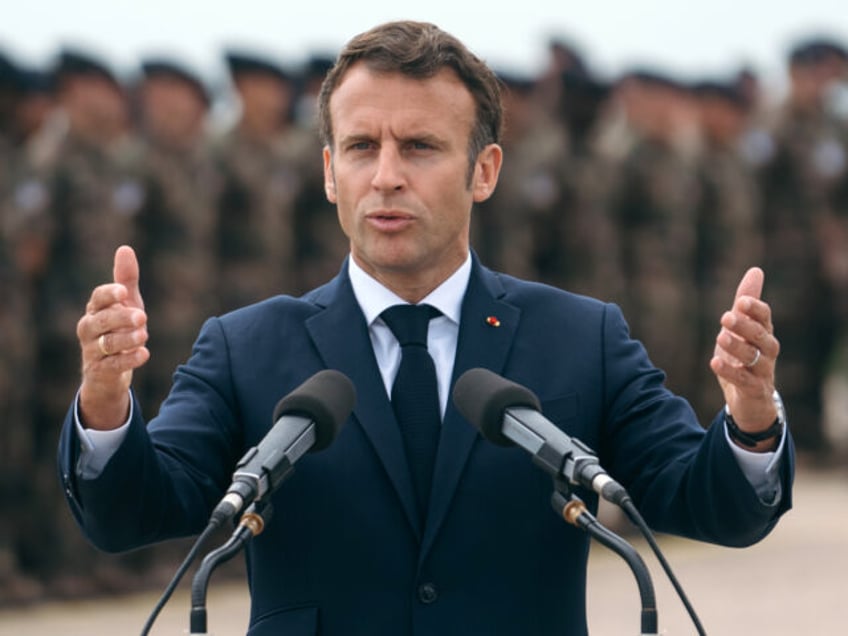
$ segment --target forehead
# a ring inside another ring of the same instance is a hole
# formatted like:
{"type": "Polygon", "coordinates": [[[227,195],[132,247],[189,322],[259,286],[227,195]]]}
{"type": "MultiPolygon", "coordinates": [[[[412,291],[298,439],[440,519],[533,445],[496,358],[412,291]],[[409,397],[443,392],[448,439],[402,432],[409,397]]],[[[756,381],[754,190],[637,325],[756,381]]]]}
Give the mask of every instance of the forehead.
{"type": "Polygon", "coordinates": [[[341,135],[358,133],[362,129],[378,128],[385,125],[406,130],[419,128],[446,134],[461,131],[465,135],[469,134],[476,114],[476,107],[471,93],[451,68],[444,68],[431,77],[425,78],[412,77],[398,72],[379,72],[370,70],[363,62],[359,62],[348,70],[330,97],[329,108],[335,139],[341,135]]]}

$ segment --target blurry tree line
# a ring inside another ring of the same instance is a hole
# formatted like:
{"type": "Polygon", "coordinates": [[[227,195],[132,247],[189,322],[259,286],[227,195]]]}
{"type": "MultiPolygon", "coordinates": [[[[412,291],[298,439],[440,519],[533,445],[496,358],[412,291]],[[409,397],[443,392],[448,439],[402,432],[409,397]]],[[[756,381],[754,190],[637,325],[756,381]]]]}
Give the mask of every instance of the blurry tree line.
{"type": "MultiPolygon", "coordinates": [[[[164,584],[184,554],[182,547],[164,546],[119,557],[100,554],[85,543],[64,504],[55,470],[56,437],[79,383],[79,352],[74,329],[94,285],[111,281],[112,256],[118,244],[133,244],[140,258],[152,356],[133,384],[150,418],[167,392],[174,367],[186,358],[203,319],[277,293],[300,294],[336,274],[348,246],[324,193],[321,153],[314,120],[317,90],[333,59],[316,55],[296,69],[249,51],[226,51],[229,84],[217,92],[177,59],[143,59],[133,78],[119,77],[107,63],[81,50],[63,49],[49,68],[29,68],[0,53],[0,584],[0,604],[119,591],[164,584]],[[222,99],[238,105],[227,127],[211,125],[216,104],[222,99]]],[[[598,76],[577,48],[562,40],[551,41],[549,65],[535,77],[502,73],[507,111],[504,166],[496,194],[473,214],[472,243],[485,265],[620,304],[655,363],[667,371],[669,387],[689,398],[706,424],[723,405],[709,366],[720,315],[730,305],[737,282],[750,265],[766,269],[765,291],[782,348],[777,377],[798,446],[814,459],[832,458],[834,446],[824,409],[823,389],[838,360],[848,304],[848,52],[841,42],[813,37],[796,44],[786,58],[788,90],[779,100],[770,99],[755,70],[743,67],[723,77],[680,78],[656,68],[634,68],[612,79],[598,76]]]]}

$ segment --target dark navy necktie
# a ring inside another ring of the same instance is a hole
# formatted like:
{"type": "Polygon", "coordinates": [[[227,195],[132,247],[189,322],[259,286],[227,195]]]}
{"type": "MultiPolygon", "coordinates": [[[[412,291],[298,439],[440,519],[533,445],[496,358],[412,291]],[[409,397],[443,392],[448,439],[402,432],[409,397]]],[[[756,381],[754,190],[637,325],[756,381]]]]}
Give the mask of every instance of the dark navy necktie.
{"type": "Polygon", "coordinates": [[[435,367],[427,348],[427,333],[430,319],[442,314],[439,310],[429,305],[395,305],[382,312],[381,316],[400,343],[402,356],[399,369],[392,388],[391,401],[401,432],[413,480],[422,521],[426,514],[435,459],[441,427],[441,416],[435,367]]]}

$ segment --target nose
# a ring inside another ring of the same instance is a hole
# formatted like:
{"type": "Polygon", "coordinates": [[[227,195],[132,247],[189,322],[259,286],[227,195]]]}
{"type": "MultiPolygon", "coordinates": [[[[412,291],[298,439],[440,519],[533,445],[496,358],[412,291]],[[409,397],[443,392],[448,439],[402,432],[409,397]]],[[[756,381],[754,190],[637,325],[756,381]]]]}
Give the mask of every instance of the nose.
{"type": "Polygon", "coordinates": [[[374,175],[372,179],[372,186],[376,189],[382,191],[398,191],[404,188],[405,182],[404,172],[402,162],[402,158],[397,148],[391,144],[384,144],[380,148],[376,163],[374,175]]]}

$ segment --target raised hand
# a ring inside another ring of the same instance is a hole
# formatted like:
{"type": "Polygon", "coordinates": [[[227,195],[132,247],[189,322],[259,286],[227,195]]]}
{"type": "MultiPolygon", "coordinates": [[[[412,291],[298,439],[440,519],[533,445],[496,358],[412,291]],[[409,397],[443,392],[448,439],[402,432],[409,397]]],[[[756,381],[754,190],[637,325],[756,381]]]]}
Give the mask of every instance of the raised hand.
{"type": "Polygon", "coordinates": [[[758,268],[751,268],[744,275],[738,287],[732,308],[721,317],[721,329],[716,340],[715,354],[710,363],[712,369],[717,377],[732,416],[742,430],[753,432],[764,430],[774,422],[777,412],[772,397],[775,386],[775,367],[780,348],[771,320],[771,307],[761,299],[764,279],[764,272],[758,268]]]}
{"type": "Polygon", "coordinates": [[[115,252],[112,283],[101,285],[93,290],[84,314],[77,324],[77,334],[82,354],[82,383],[80,391],[80,411],[84,426],[102,430],[116,428],[124,423],[129,409],[129,388],[134,370],[144,364],[150,357],[147,347],[147,318],[139,288],[139,267],[135,253],[130,246],[121,246],[115,252]]]}

